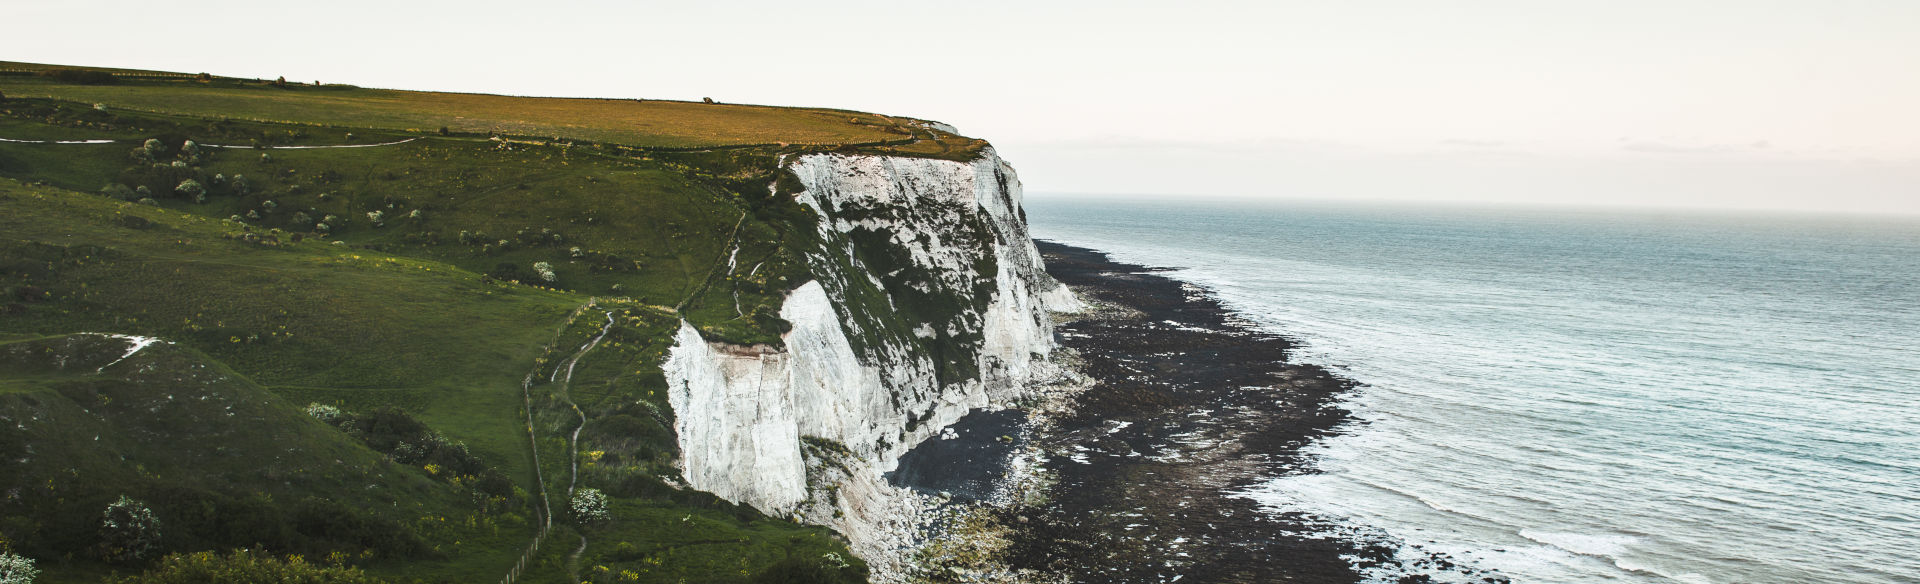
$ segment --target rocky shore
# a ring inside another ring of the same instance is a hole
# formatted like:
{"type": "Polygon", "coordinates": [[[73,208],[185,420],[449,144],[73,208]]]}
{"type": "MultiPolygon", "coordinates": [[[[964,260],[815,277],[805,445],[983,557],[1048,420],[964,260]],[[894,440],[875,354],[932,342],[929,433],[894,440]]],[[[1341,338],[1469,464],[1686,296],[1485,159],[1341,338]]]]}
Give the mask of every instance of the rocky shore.
{"type": "Polygon", "coordinates": [[[1049,274],[1072,288],[1092,307],[1057,324],[1064,355],[1084,375],[1080,382],[1022,407],[1027,422],[1018,428],[951,436],[922,445],[933,450],[904,458],[901,477],[923,490],[950,490],[955,502],[921,555],[920,579],[935,581],[1204,582],[1352,582],[1382,578],[1408,582],[1428,582],[1428,573],[1454,571],[1442,580],[1503,582],[1504,578],[1452,566],[1444,556],[1410,557],[1398,543],[1303,513],[1278,513],[1238,494],[1277,474],[1315,472],[1301,449],[1348,419],[1338,400],[1354,384],[1319,367],[1287,362],[1291,342],[1241,321],[1203,290],[1159,274],[1162,270],[1112,261],[1102,252],[1039,241],[1049,274]],[[979,479],[954,480],[956,474],[978,475],[980,460],[1007,460],[1007,473],[990,493],[972,487],[979,479]]]}

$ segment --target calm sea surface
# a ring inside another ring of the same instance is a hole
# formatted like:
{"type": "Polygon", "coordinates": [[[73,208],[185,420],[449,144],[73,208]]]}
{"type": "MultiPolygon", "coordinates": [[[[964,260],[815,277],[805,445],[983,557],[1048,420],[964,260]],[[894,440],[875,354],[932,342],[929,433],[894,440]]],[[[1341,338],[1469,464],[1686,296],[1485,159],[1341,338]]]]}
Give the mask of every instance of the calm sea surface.
{"type": "Polygon", "coordinates": [[[1173,276],[1207,287],[1248,318],[1305,343],[1299,359],[1328,366],[1365,385],[1349,401],[1357,417],[1343,434],[1314,446],[1324,474],[1278,479],[1246,494],[1276,509],[1308,509],[1367,533],[1382,534],[1504,572],[1519,582],[1920,582],[1920,220],[1525,209],[1210,203],[1125,203],[1035,195],[1026,204],[1035,237],[1112,252],[1119,261],[1180,268],[1173,276]]]}

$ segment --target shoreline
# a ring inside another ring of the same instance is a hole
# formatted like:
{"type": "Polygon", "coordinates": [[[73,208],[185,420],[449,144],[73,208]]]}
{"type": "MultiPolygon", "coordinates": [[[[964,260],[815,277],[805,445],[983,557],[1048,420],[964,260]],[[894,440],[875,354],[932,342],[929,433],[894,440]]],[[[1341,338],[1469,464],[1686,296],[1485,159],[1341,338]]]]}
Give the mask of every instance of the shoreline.
{"type": "Polygon", "coordinates": [[[1243,320],[1204,289],[1160,274],[1169,270],[1114,261],[1104,252],[1036,239],[1048,272],[1095,308],[1061,318],[1055,335],[1082,377],[1077,387],[1023,407],[1028,418],[995,496],[950,510],[941,539],[951,543],[922,550],[921,574],[962,581],[1182,582],[1358,582],[1389,573],[1401,582],[1426,582],[1437,568],[1450,580],[1505,582],[1504,576],[1452,563],[1445,555],[1409,554],[1399,542],[1363,534],[1333,520],[1301,512],[1277,512],[1242,494],[1274,477],[1319,472],[1304,448],[1342,428],[1352,417],[1340,402],[1356,385],[1320,367],[1288,361],[1295,343],[1243,320]]]}

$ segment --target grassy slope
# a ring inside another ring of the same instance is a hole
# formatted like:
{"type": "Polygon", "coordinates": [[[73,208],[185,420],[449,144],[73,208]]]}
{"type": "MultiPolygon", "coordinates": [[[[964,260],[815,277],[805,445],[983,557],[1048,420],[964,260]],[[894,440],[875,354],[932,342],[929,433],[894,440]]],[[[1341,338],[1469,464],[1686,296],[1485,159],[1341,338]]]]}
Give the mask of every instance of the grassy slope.
{"type": "MultiPolygon", "coordinates": [[[[674,575],[700,580],[740,578],[741,560],[755,570],[790,554],[845,553],[821,531],[767,519],[700,494],[668,489],[653,476],[669,474],[673,448],[658,366],[677,306],[712,336],[744,342],[777,341],[775,324],[752,318],[753,307],[773,306],[804,270],[795,251],[794,210],[729,188],[771,183],[770,154],[719,175],[678,162],[625,159],[553,146],[501,145],[481,140],[434,139],[397,147],[359,150],[281,150],[265,163],[252,151],[210,151],[198,173],[254,176],[252,193],[217,192],[205,203],[160,195],[156,205],[135,205],[80,191],[108,182],[165,184],[125,157],[133,142],[106,146],[0,145],[0,174],[49,183],[44,187],[0,182],[0,257],[6,260],[0,331],[14,337],[91,330],[158,335],[204,353],[295,403],[319,401],[362,410],[381,405],[402,406],[531,487],[517,384],[527,370],[562,359],[581,327],[563,327],[572,310],[620,285],[631,299],[605,303],[622,311],[621,346],[583,360],[579,383],[591,387],[583,404],[597,426],[622,430],[588,435],[586,451],[602,452],[588,481],[619,495],[617,509],[654,510],[586,527],[652,546],[613,551],[614,541],[598,540],[583,568],[621,565],[648,580],[674,575]],[[707,516],[725,535],[689,548],[685,533],[640,529],[631,519],[675,514],[707,516]],[[535,260],[553,262],[560,280],[545,288],[490,280],[480,273],[505,262],[522,269],[535,260]],[[348,218],[341,229],[294,244],[292,233],[321,235],[291,224],[293,210],[348,218]],[[739,240],[738,262],[766,263],[753,280],[720,269],[733,247],[728,238],[739,240]],[[461,230],[512,240],[505,252],[460,241],[461,230]],[[424,217],[370,225],[368,209],[403,217],[418,208],[424,217]],[[264,212],[261,219],[238,223],[216,219],[247,211],[264,212]],[[245,242],[245,235],[272,237],[278,245],[245,242]],[[519,232],[563,234],[559,243],[519,232]],[[587,258],[572,258],[574,246],[586,247],[587,258]]],[[[0,128],[9,137],[183,136],[214,144],[240,137],[298,143],[322,140],[330,130],[197,120],[12,101],[0,128]]],[[[376,574],[433,578],[503,571],[526,540],[507,539],[451,569],[436,562],[375,563],[376,574]]],[[[545,476],[564,478],[565,443],[557,438],[578,422],[559,416],[545,386],[538,389],[545,476]]],[[[565,579],[558,561],[544,554],[528,581],[565,579]]],[[[454,531],[429,540],[475,541],[454,531]]]]}
{"type": "Polygon", "coordinates": [[[147,502],[161,519],[163,552],[263,544],[320,558],[335,551],[374,565],[430,565],[435,575],[461,581],[493,578],[503,549],[519,544],[531,521],[523,509],[476,510],[466,489],[411,466],[396,464],[196,351],[177,345],[155,345],[116,363],[127,343],[83,334],[0,343],[0,448],[11,463],[0,484],[7,497],[0,505],[0,525],[18,550],[41,559],[47,582],[92,581],[108,568],[88,556],[101,509],[122,494],[147,502]],[[351,534],[300,516],[302,508],[348,518],[375,527],[351,534]],[[421,539],[420,549],[405,551],[394,542],[421,539]],[[352,504],[333,507],[310,497],[352,504]]]}

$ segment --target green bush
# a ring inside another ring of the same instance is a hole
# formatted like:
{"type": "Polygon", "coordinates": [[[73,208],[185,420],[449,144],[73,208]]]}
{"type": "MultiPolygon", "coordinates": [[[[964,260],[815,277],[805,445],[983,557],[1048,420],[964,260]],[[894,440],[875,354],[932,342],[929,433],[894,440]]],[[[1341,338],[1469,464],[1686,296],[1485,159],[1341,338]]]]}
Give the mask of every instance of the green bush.
{"type": "Polygon", "coordinates": [[[380,584],[380,580],[371,577],[356,568],[310,564],[298,556],[290,556],[284,559],[256,551],[239,550],[223,556],[208,552],[170,555],[160,561],[158,566],[144,574],[110,581],[114,584],[380,584]]]}
{"type": "Polygon", "coordinates": [[[161,523],[145,503],[122,495],[113,503],[109,504],[102,514],[101,528],[101,550],[104,557],[110,561],[133,561],[146,557],[159,546],[161,534],[161,523]]]}

